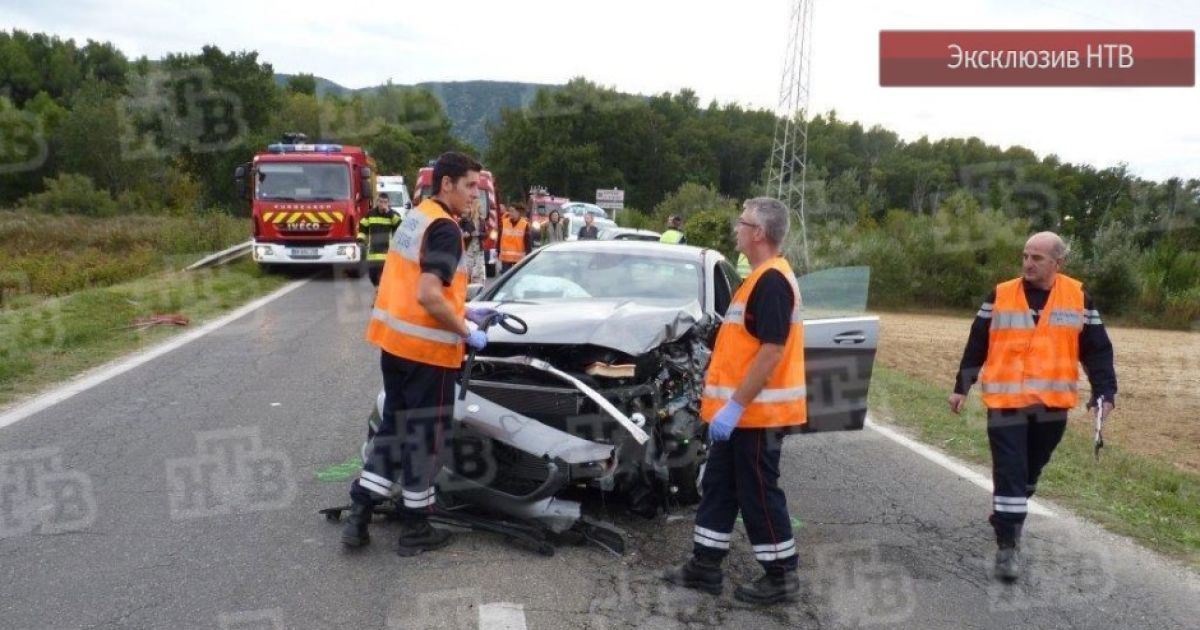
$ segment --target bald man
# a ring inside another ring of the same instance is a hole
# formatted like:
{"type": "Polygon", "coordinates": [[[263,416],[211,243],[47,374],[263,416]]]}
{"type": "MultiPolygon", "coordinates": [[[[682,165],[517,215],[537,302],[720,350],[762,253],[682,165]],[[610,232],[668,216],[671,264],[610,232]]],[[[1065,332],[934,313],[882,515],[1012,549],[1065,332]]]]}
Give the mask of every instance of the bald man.
{"type": "Polygon", "coordinates": [[[973,323],[949,403],[952,412],[960,414],[970,387],[979,379],[987,415],[993,475],[993,510],[989,519],[996,535],[995,577],[1010,582],[1020,577],[1020,536],[1026,516],[1028,500],[1034,493],[1040,474],[1064,434],[1068,411],[1078,404],[1078,368],[1082,362],[1090,383],[1089,409],[1102,397],[1105,416],[1113,409],[1117,388],[1112,345],[1096,308],[1080,282],[1061,272],[1069,249],[1057,234],[1043,231],[1029,238],[1023,250],[1022,276],[998,285],[983,303],[973,323]]]}

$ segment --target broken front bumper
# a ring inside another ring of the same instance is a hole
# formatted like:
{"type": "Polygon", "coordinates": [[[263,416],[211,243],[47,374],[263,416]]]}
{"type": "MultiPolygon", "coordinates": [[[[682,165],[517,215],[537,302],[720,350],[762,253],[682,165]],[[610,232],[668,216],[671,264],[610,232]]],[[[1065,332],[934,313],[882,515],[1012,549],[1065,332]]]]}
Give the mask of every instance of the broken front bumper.
{"type": "MultiPolygon", "coordinates": [[[[580,503],[555,497],[568,486],[597,482],[602,486],[615,475],[619,465],[617,445],[585,439],[520,413],[471,391],[468,382],[468,393],[460,400],[461,389],[457,387],[451,436],[451,459],[444,464],[437,481],[441,499],[450,510],[460,505],[471,505],[542,524],[552,531],[561,533],[571,528],[581,518],[580,503]]],[[[542,361],[525,357],[490,358],[477,356],[476,361],[525,365],[556,376],[574,386],[576,391],[591,399],[630,433],[633,440],[643,444],[650,436],[592,388],[542,361]]],[[[380,391],[376,403],[376,412],[369,421],[375,431],[383,411],[384,393],[380,391]]],[[[363,444],[364,462],[369,444],[363,444]]]]}
{"type": "Polygon", "coordinates": [[[456,503],[469,504],[523,519],[537,521],[553,531],[562,532],[571,528],[581,516],[580,503],[558,499],[554,496],[569,485],[589,482],[613,474],[617,464],[614,446],[582,439],[501,406],[469,391],[464,400],[456,402],[454,415],[457,425],[454,439],[464,441],[475,439],[484,445],[483,451],[443,468],[438,484],[440,494],[456,503]],[[480,462],[468,474],[463,470],[467,461],[480,462]]]}

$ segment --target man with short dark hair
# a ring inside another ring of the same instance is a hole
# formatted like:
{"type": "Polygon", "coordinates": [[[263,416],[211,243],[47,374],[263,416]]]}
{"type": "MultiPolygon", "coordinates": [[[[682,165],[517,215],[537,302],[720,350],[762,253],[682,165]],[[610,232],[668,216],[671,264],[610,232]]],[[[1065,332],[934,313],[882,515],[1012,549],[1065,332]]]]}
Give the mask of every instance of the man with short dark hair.
{"type": "Polygon", "coordinates": [[[578,240],[594,240],[598,239],[598,229],[594,224],[594,216],[590,213],[584,213],[584,221],[585,225],[581,227],[578,233],[578,240]]]}
{"type": "Polygon", "coordinates": [[[672,244],[686,244],[687,240],[682,230],[682,218],[677,215],[671,215],[668,219],[668,228],[660,237],[660,242],[672,244]]]}
{"type": "Polygon", "coordinates": [[[462,363],[464,344],[478,350],[487,346],[486,334],[469,328],[464,319],[480,324],[495,315],[495,310],[466,308],[467,272],[462,260],[463,240],[457,217],[477,200],[481,164],[459,152],[443,153],[434,166],[432,196],[411,211],[396,231],[389,250],[366,339],[380,348],[385,395],[381,424],[369,443],[362,473],[351,487],[352,506],[341,540],[348,547],[361,547],[369,542],[368,527],[376,503],[394,496],[399,499],[400,535],[397,552],[405,557],[445,546],[450,533],[432,528],[427,518],[436,501],[435,479],[441,466],[439,459],[444,440],[449,433],[456,377],[462,363]]]}
{"type": "Polygon", "coordinates": [[[523,259],[532,249],[532,231],[528,221],[524,216],[525,206],[519,202],[508,206],[508,216],[501,220],[499,239],[499,258],[501,265],[501,273],[506,272],[523,259]]]}
{"type": "Polygon", "coordinates": [[[359,224],[358,239],[368,266],[368,272],[371,283],[378,287],[392,236],[402,220],[400,216],[391,210],[388,193],[379,193],[375,203],[359,224]]]}

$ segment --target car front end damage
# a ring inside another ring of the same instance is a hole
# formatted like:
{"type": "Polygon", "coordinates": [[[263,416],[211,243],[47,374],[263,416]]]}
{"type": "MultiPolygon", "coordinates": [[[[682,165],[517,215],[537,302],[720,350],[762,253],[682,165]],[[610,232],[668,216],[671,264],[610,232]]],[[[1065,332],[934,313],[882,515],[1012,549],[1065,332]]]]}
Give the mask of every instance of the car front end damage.
{"type": "MultiPolygon", "coordinates": [[[[475,508],[540,526],[555,534],[569,531],[581,521],[583,495],[601,493],[603,502],[623,505],[636,514],[650,518],[672,504],[690,504],[699,500],[698,481],[706,454],[704,425],[698,416],[703,374],[711,353],[710,346],[717,322],[702,316],[698,307],[648,308],[627,304],[616,305],[610,315],[601,318],[603,330],[577,325],[575,333],[585,343],[566,343],[548,322],[558,315],[529,306],[499,306],[529,321],[529,335],[520,336],[493,329],[487,350],[474,358],[465,396],[456,396],[453,427],[439,484],[439,499],[447,509],[475,508]],[[595,334],[579,334],[581,330],[614,338],[604,346],[595,334]]],[[[383,403],[381,393],[372,420],[376,422],[383,403]]]]}

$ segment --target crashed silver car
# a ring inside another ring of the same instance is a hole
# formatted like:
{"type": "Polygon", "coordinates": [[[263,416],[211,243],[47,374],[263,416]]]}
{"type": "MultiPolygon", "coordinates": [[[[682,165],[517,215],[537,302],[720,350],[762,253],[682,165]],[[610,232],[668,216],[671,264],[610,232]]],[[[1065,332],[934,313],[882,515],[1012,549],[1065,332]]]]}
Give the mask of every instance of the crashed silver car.
{"type": "MultiPolygon", "coordinates": [[[[551,245],[537,250],[486,289],[474,286],[472,306],[490,307],[524,322],[526,329],[494,326],[488,330],[489,345],[470,362],[470,373],[460,385],[449,460],[439,480],[439,495],[449,508],[468,506],[563,533],[579,525],[582,513],[574,489],[588,490],[649,518],[668,506],[696,502],[706,454],[707,431],[698,414],[703,377],[718,326],[741,280],[733,268],[716,250],[636,241],[614,242],[576,241],[551,245]]],[[[860,316],[866,293],[865,269],[818,274],[801,279],[802,296],[810,304],[809,290],[837,298],[822,318],[806,321],[806,360],[810,418],[807,431],[862,429],[878,331],[877,318],[860,316]]],[[[382,410],[382,392],[375,408],[382,410]]]]}

